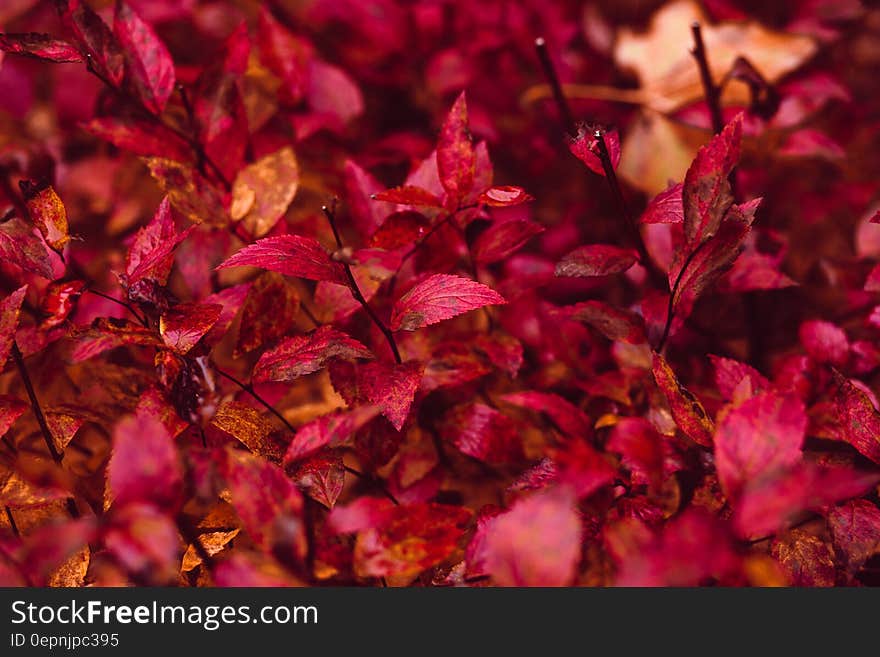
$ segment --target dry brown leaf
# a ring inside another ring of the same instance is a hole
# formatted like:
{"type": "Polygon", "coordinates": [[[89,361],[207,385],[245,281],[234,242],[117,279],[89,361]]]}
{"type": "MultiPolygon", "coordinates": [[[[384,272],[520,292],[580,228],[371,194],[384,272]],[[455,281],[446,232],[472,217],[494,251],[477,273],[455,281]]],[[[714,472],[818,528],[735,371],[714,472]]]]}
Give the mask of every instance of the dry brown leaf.
{"type": "Polygon", "coordinates": [[[296,194],[299,184],[299,170],[295,154],[291,147],[287,146],[264,157],[242,169],[238,174],[233,185],[230,212],[233,221],[241,221],[248,233],[256,238],[261,237],[270,231],[284,214],[296,194]]]}
{"type": "MultiPolygon", "coordinates": [[[[768,82],[772,83],[799,66],[816,51],[816,45],[810,37],[769,30],[755,22],[711,24],[698,3],[691,0],[681,0],[665,6],[655,13],[646,32],[640,35],[625,27],[619,31],[613,57],[619,66],[631,69],[638,75],[648,107],[661,112],[670,112],[704,96],[698,68],[689,50],[694,45],[690,27],[695,20],[700,23],[711,70],[716,83],[728,72],[738,56],[746,56],[768,82]]],[[[727,103],[748,103],[749,97],[745,85],[731,85],[723,100],[727,103]]]]}
{"type": "Polygon", "coordinates": [[[271,422],[258,411],[252,407],[240,402],[230,401],[222,404],[212,420],[213,425],[237,439],[253,452],[278,462],[283,455],[281,448],[272,441],[270,436],[274,428],[271,422]]]}
{"type": "MultiPolygon", "coordinates": [[[[229,531],[223,531],[204,533],[199,536],[199,540],[207,553],[212,556],[223,550],[227,544],[239,534],[240,530],[237,528],[229,531]]],[[[190,571],[202,563],[202,559],[194,546],[190,544],[182,558],[181,571],[186,572],[190,571]]]]}

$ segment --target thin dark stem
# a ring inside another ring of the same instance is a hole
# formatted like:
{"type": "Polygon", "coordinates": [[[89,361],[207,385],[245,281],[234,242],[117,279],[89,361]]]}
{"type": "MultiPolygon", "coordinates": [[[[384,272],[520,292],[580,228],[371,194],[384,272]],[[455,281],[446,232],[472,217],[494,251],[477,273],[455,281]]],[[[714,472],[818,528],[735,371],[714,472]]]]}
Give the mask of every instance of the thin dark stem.
{"type": "Polygon", "coordinates": [[[85,291],[113,302],[127,309],[143,326],[148,327],[149,325],[147,319],[139,314],[132,305],[128,303],[104,293],[87,287],[85,291]]]}
{"type": "Polygon", "coordinates": [[[296,428],[276,409],[256,392],[251,384],[244,383],[232,375],[214,366],[218,374],[230,381],[249,394],[258,402],[279,419],[292,433],[296,433],[296,428]]]}
{"type": "Polygon", "coordinates": [[[396,498],[376,477],[366,474],[348,466],[344,465],[343,467],[345,471],[367,482],[381,492],[395,505],[399,505],[399,502],[396,498]]]}
{"type": "MultiPolygon", "coordinates": [[[[345,270],[351,292],[354,297],[366,312],[385,337],[398,364],[402,363],[402,359],[392,332],[378,316],[362,294],[349,264],[343,260],[342,264],[345,270]]],[[[336,224],[335,212],[336,208],[335,198],[330,206],[323,206],[322,209],[330,224],[338,249],[342,250],[345,248],[336,224]]]]}
{"type": "Polygon", "coordinates": [[[667,315],[663,333],[659,342],[656,348],[657,353],[662,351],[668,339],[671,327],[674,317],[674,302],[687,268],[706,242],[702,242],[689,254],[677,276],[670,293],[667,309],[667,315]]]}
{"type": "MultiPolygon", "coordinates": [[[[53,460],[57,465],[61,466],[63,459],[63,454],[58,450],[52,433],[39,402],[22,354],[15,341],[13,339],[12,350],[12,355],[30,400],[32,409],[42,433],[46,445],[53,460]]],[[[72,518],[78,518],[80,514],[75,501],[72,497],[67,497],[66,502],[67,509],[72,518]]]]}
{"type": "Polygon", "coordinates": [[[544,37],[538,37],[535,41],[535,48],[543,69],[544,74],[552,90],[553,95],[558,111],[560,120],[563,122],[564,129],[567,134],[573,137],[577,134],[575,122],[571,109],[565,96],[556,70],[549,55],[544,37]]]}
{"type": "Polygon", "coordinates": [[[606,179],[620,211],[623,216],[631,241],[639,253],[640,261],[659,288],[664,286],[664,276],[655,266],[649,255],[637,223],[627,204],[614,168],[605,140],[603,130],[597,129],[594,133],[598,150],[598,155],[602,164],[606,179]]]}
{"type": "Polygon", "coordinates": [[[724,125],[720,102],[720,89],[713,81],[703,40],[699,22],[694,22],[691,26],[695,46],[691,51],[698,65],[702,84],[712,123],[713,132],[718,135],[723,129],[724,125]]]}
{"type": "Polygon", "coordinates": [[[21,535],[13,515],[12,510],[9,506],[5,506],[5,512],[9,523],[13,533],[16,537],[20,537],[21,535]]]}

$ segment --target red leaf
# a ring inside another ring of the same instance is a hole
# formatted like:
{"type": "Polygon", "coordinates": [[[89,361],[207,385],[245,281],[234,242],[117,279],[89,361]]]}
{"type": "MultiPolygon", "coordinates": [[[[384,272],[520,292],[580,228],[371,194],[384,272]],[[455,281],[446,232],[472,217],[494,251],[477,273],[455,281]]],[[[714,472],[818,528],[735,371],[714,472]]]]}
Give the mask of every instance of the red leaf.
{"type": "Polygon", "coordinates": [[[591,300],[566,307],[560,308],[558,312],[566,318],[584,323],[592,327],[611,340],[617,340],[632,344],[641,344],[646,341],[644,319],[636,313],[615,307],[602,301],[591,300]]]}
{"type": "Polygon", "coordinates": [[[476,459],[491,464],[515,463],[523,459],[522,441],[516,425],[512,420],[495,409],[481,403],[471,403],[458,406],[448,412],[438,427],[441,437],[463,453],[476,459]]]}
{"type": "Polygon", "coordinates": [[[16,397],[4,394],[0,394],[0,436],[3,436],[20,416],[28,409],[28,404],[16,397]]]}
{"type": "Polygon", "coordinates": [[[534,197],[525,192],[523,188],[515,186],[496,186],[490,188],[479,196],[478,202],[493,207],[509,207],[519,205],[534,200],[534,197]]]}
{"type": "Polygon", "coordinates": [[[350,411],[334,413],[318,417],[299,428],[292,440],[285,454],[283,463],[287,465],[309,456],[318,450],[325,447],[336,447],[346,444],[353,438],[355,433],[373,419],[378,414],[379,410],[376,406],[359,406],[350,411]]]}
{"type": "MultiPolygon", "coordinates": [[[[395,209],[395,205],[373,201],[373,195],[382,190],[383,186],[368,172],[351,160],[346,160],[343,169],[343,179],[347,204],[353,223],[359,233],[363,236],[373,235],[386,219],[395,209]]],[[[396,248],[394,247],[384,247],[378,244],[369,244],[383,248],[396,248]]]]}
{"type": "Polygon", "coordinates": [[[403,427],[424,373],[424,365],[416,361],[411,361],[400,364],[393,364],[378,361],[364,364],[356,364],[343,361],[335,361],[330,367],[331,379],[334,387],[349,404],[371,404],[379,407],[382,413],[399,432],[403,427]]]}
{"type": "Polygon", "coordinates": [[[123,506],[130,503],[147,502],[166,508],[173,508],[178,502],[182,491],[183,471],[174,442],[163,424],[157,418],[142,414],[124,418],[114,427],[113,440],[113,452],[107,470],[108,485],[113,496],[114,506],[123,506]]]}
{"type": "Polygon", "coordinates": [[[403,211],[389,214],[381,225],[372,235],[369,242],[370,247],[392,250],[406,246],[411,246],[426,234],[430,223],[427,218],[419,212],[411,211],[403,211]]]}
{"type": "Polygon", "coordinates": [[[329,509],[333,508],[344,486],[345,474],[341,450],[326,450],[320,454],[317,454],[299,463],[291,476],[296,483],[308,496],[329,509]]]}
{"type": "Polygon", "coordinates": [[[24,270],[51,280],[55,278],[52,256],[44,241],[34,232],[34,227],[16,216],[0,224],[0,259],[16,265],[24,270]]]}
{"type": "Polygon", "coordinates": [[[810,357],[818,363],[825,363],[839,367],[845,365],[848,359],[850,346],[845,332],[834,324],[821,320],[809,320],[800,325],[798,334],[801,342],[810,357]]]}
{"type": "Polygon", "coordinates": [[[504,259],[521,248],[533,237],[545,231],[544,227],[534,222],[523,220],[513,220],[504,222],[495,222],[477,238],[472,249],[472,255],[475,261],[481,264],[490,264],[504,259]]]}
{"type": "Polygon", "coordinates": [[[298,103],[305,95],[308,89],[310,69],[309,64],[313,56],[313,48],[308,42],[292,34],[275,19],[269,9],[263,5],[259,14],[258,31],[258,42],[260,46],[260,57],[266,67],[278,76],[283,82],[283,97],[293,104],[298,103]]]}
{"type": "Polygon", "coordinates": [[[68,42],[54,38],[47,34],[29,32],[31,33],[12,33],[0,34],[0,50],[10,53],[28,56],[57,63],[77,63],[83,61],[83,57],[75,47],[68,42]]]}
{"type": "Polygon", "coordinates": [[[721,357],[709,354],[709,358],[715,370],[714,376],[716,385],[724,400],[733,400],[738,391],[746,398],[770,388],[770,382],[756,370],[747,364],[731,359],[721,357]]]}
{"type": "Polygon", "coordinates": [[[716,136],[705,146],[699,150],[685,177],[683,188],[684,233],[687,243],[693,247],[711,237],[716,233],[733,198],[728,177],[740,158],[743,116],[741,112],[716,136]]]}
{"type": "Polygon", "coordinates": [[[593,244],[580,247],[565,256],[562,260],[557,263],[555,271],[556,276],[583,277],[604,276],[624,272],[634,265],[639,259],[638,253],[632,249],[603,244],[593,244]]]}
{"type": "Polygon", "coordinates": [[[562,448],[551,451],[558,468],[558,475],[557,480],[572,487],[578,499],[585,499],[600,489],[612,483],[617,475],[616,470],[605,456],[594,449],[585,440],[576,440],[566,443],[562,448]]]}
{"type": "Polygon", "coordinates": [[[214,304],[182,303],[175,306],[160,317],[159,332],[165,344],[179,354],[187,354],[199,341],[215,324],[219,318],[223,309],[222,305],[214,304]]]}
{"type": "Polygon", "coordinates": [[[463,91],[455,101],[440,131],[437,148],[437,166],[441,183],[454,207],[470,192],[473,186],[476,161],[475,152],[468,126],[468,117],[465,94],[463,91]]]}
{"type": "Polygon", "coordinates": [[[327,250],[313,238],[297,235],[284,235],[262,239],[240,250],[216,268],[220,269],[237,266],[253,266],[287,275],[319,281],[327,281],[347,285],[347,280],[342,264],[332,260],[327,250]]]}
{"type": "Polygon", "coordinates": [[[372,198],[375,200],[404,205],[434,207],[439,208],[443,207],[442,200],[437,196],[431,192],[420,187],[407,185],[400,187],[390,189],[374,194],[372,198]]]}
{"type": "Polygon", "coordinates": [[[836,547],[845,556],[847,567],[851,573],[855,573],[874,555],[880,553],[880,511],[875,504],[863,499],[857,499],[845,503],[832,509],[828,514],[828,524],[836,547]]]}
{"type": "Polygon", "coordinates": [[[779,270],[780,264],[775,257],[753,252],[746,251],[739,256],[720,284],[720,289],[725,292],[743,292],[757,290],[781,289],[799,285],[794,280],[779,270]]]}
{"type": "Polygon", "coordinates": [[[77,0],[72,8],[64,8],[62,15],[62,22],[69,31],[83,54],[90,56],[90,63],[101,76],[117,87],[122,83],[124,72],[124,55],[119,43],[103,19],[86,4],[77,0]]]}
{"type": "Polygon", "coordinates": [[[340,534],[355,533],[363,530],[382,526],[392,518],[395,508],[392,502],[385,498],[363,496],[344,506],[336,506],[327,517],[328,524],[335,532],[340,534]]]}
{"type": "Polygon", "coordinates": [[[623,463],[633,474],[648,482],[656,489],[662,483],[664,459],[664,449],[663,438],[650,422],[642,418],[622,418],[614,427],[607,444],[607,450],[621,454],[623,463]]]}
{"type": "Polygon", "coordinates": [[[712,446],[712,438],[714,431],[714,425],[699,400],[682,385],[664,358],[655,352],[653,356],[652,371],[657,384],[668,400],[673,418],[683,433],[700,445],[707,447],[712,446]]]}
{"type": "Polygon", "coordinates": [[[833,400],[839,425],[842,429],[841,435],[842,439],[852,445],[862,454],[876,463],[880,463],[880,415],[867,395],[849,380],[835,371],[833,384],[836,388],[833,400]]]}
{"type": "Polygon", "coordinates": [[[741,536],[748,538],[762,537],[779,530],[799,513],[808,510],[819,510],[826,505],[862,495],[880,480],[880,474],[862,472],[845,467],[823,467],[808,463],[804,463],[777,477],[768,477],[745,486],[734,514],[734,524],[741,536]]]}
{"type": "Polygon", "coordinates": [[[361,530],[358,534],[354,551],[355,573],[362,577],[411,577],[443,561],[456,549],[458,542],[471,520],[471,512],[463,507],[438,504],[419,503],[393,508],[385,522],[379,526],[361,530]]]}
{"type": "MultiPolygon", "coordinates": [[[[569,150],[591,170],[601,176],[606,176],[599,153],[598,140],[593,131],[584,126],[580,128],[578,136],[569,142],[569,150]]],[[[621,147],[619,135],[615,129],[603,133],[605,143],[613,168],[617,169],[621,155],[621,147]]]]}
{"type": "Polygon", "coordinates": [[[393,309],[390,328],[395,331],[402,330],[411,331],[452,318],[469,311],[489,305],[506,303],[503,297],[485,285],[469,279],[451,275],[435,274],[422,281],[396,301],[393,309]]]}
{"type": "Polygon", "coordinates": [[[772,392],[764,392],[722,412],[715,433],[715,460],[720,482],[728,498],[736,498],[743,487],[748,483],[790,468],[800,462],[807,423],[807,417],[803,403],[795,396],[782,396],[772,392]]]}
{"type": "Polygon", "coordinates": [[[175,79],[174,64],[166,47],[148,24],[142,20],[138,14],[121,0],[117,0],[115,11],[113,28],[116,36],[122,46],[135,89],[145,107],[156,115],[161,113],[174,89],[175,79]]]}
{"type": "Polygon", "coordinates": [[[0,372],[5,365],[12,350],[15,338],[15,333],[18,325],[21,306],[25,297],[28,286],[24,285],[13,292],[0,302],[0,372]]]}
{"type": "Polygon", "coordinates": [[[579,408],[561,396],[551,393],[545,393],[534,391],[523,391],[504,395],[501,399],[509,403],[546,414],[554,424],[570,437],[583,440],[592,434],[590,418],[579,408]]]}
{"type": "Polygon", "coordinates": [[[255,366],[253,374],[253,381],[292,381],[302,376],[320,370],[332,359],[372,359],[374,356],[366,346],[346,334],[327,325],[319,328],[310,334],[286,339],[279,346],[264,353],[255,366]]]}
{"type": "Polygon", "coordinates": [[[364,103],[363,96],[357,83],[342,69],[317,59],[313,59],[310,64],[308,96],[309,104],[314,113],[328,117],[341,128],[362,114],[364,110],[364,103]]]}
{"type": "Polygon", "coordinates": [[[295,484],[288,478],[280,467],[262,458],[240,450],[227,450],[222,461],[224,477],[229,487],[231,502],[251,539],[258,547],[273,554],[302,559],[306,549],[306,537],[302,520],[303,500],[295,484]]]}
{"type": "Polygon", "coordinates": [[[510,510],[492,520],[485,539],[484,569],[491,574],[494,582],[500,586],[567,586],[572,584],[581,554],[581,525],[573,492],[568,487],[554,487],[531,495],[516,502],[510,510]]]}
{"type": "Polygon", "coordinates": [[[177,135],[167,128],[155,123],[137,120],[127,117],[101,117],[93,119],[82,126],[85,131],[135,155],[142,156],[162,156],[181,162],[189,162],[193,156],[191,147],[177,135]]]}
{"type": "Polygon", "coordinates": [[[684,217],[683,199],[682,195],[683,183],[676,183],[654,197],[650,202],[638,221],[643,224],[676,224],[683,223],[684,217]]]}
{"type": "Polygon", "coordinates": [[[166,282],[172,266],[174,249],[193,231],[194,225],[177,234],[171,213],[169,200],[167,196],[162,201],[150,223],[139,230],[128,252],[126,260],[126,284],[129,288],[144,279],[154,280],[162,286],[166,282]]]}

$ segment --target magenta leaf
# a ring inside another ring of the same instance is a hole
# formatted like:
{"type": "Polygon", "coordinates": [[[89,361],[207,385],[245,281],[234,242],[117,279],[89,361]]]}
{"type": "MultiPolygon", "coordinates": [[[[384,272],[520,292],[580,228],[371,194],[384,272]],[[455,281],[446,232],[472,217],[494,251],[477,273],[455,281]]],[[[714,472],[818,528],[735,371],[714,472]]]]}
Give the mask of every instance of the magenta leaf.
{"type": "Polygon", "coordinates": [[[489,305],[506,303],[503,297],[490,288],[473,280],[451,275],[435,274],[422,281],[396,301],[392,312],[390,328],[394,331],[403,330],[411,331],[446,320],[475,309],[489,305]]]}
{"type": "Polygon", "coordinates": [[[265,352],[254,367],[253,381],[292,381],[300,377],[322,369],[329,361],[336,358],[347,359],[372,359],[373,355],[368,348],[348,335],[329,326],[322,326],[310,334],[286,339],[278,346],[265,352]]]}

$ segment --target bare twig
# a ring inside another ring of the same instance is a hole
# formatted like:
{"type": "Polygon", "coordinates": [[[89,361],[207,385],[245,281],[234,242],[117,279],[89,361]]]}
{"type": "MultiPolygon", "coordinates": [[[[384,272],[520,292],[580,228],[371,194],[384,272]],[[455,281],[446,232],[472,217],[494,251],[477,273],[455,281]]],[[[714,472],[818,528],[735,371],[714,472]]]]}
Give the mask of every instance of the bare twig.
{"type": "Polygon", "coordinates": [[[542,37],[535,38],[535,48],[540,61],[544,74],[547,79],[552,91],[553,96],[558,112],[566,133],[573,137],[577,134],[575,122],[572,112],[563,91],[557,72],[549,55],[545,39],[542,37]]]}

